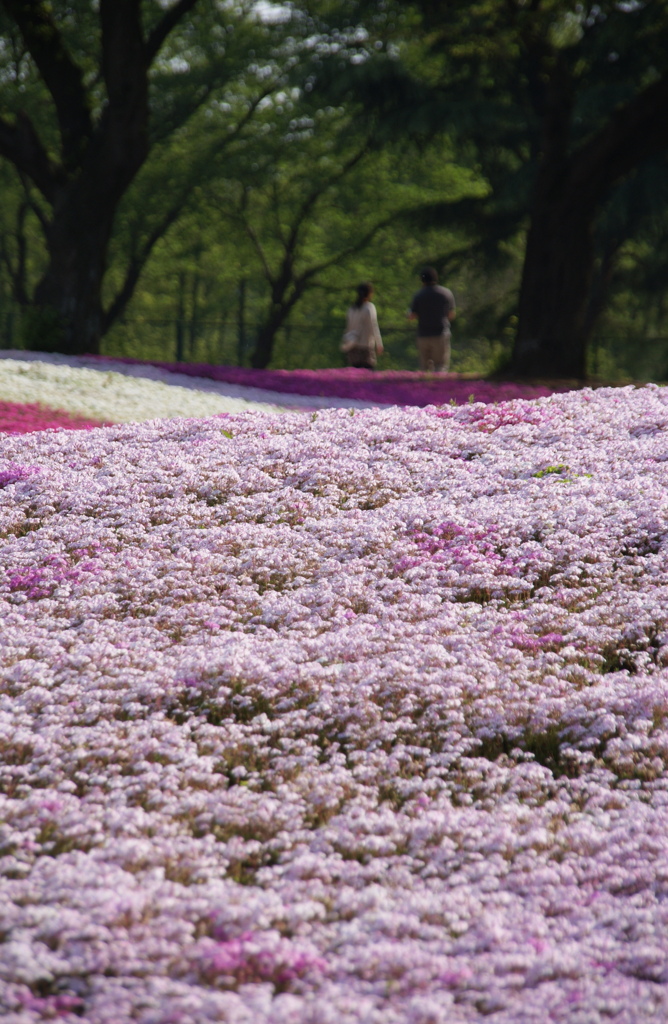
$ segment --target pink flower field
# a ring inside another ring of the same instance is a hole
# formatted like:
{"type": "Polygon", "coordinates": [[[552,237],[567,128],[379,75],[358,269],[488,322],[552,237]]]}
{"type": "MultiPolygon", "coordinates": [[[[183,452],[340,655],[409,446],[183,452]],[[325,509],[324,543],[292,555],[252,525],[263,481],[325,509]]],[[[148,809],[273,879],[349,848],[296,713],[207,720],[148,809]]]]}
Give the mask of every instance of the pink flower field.
{"type": "Polygon", "coordinates": [[[1,614],[0,681],[0,1011],[7,1024],[54,1020],[100,1024],[546,1024],[660,1024],[668,1013],[668,391],[650,387],[588,390],[500,404],[231,415],[0,437],[1,614]]]}

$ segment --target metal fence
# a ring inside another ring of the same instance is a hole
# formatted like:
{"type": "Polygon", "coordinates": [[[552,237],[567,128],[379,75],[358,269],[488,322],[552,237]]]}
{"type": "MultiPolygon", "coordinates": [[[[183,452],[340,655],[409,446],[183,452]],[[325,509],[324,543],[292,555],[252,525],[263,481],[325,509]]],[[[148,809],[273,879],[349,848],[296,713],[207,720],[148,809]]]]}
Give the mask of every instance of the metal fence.
{"type": "MultiPolygon", "coordinates": [[[[129,356],[148,360],[202,362],[218,365],[249,365],[260,324],[221,319],[181,320],[173,318],[124,318],[119,321],[103,340],[102,352],[111,356],[129,356]]],[[[668,381],[668,336],[622,331],[597,335],[590,344],[588,354],[588,372],[593,376],[609,380],[668,381]]],[[[344,365],[339,347],[342,330],[340,319],[326,321],[288,325],[277,332],[271,365],[288,369],[318,369],[344,365]]],[[[455,372],[489,374],[498,368],[510,354],[512,340],[470,336],[456,322],[453,329],[451,369],[455,372]]],[[[381,325],[385,350],[379,369],[412,370],[418,368],[414,325],[406,323],[381,325]]],[[[21,348],[20,311],[6,305],[0,312],[0,348],[21,348]]]]}

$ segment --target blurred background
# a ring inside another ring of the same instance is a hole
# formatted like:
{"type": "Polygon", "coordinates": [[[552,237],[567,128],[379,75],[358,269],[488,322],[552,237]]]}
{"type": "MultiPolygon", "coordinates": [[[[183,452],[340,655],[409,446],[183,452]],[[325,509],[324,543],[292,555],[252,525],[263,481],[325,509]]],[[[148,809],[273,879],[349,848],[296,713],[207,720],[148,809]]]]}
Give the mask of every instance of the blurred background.
{"type": "Polygon", "coordinates": [[[560,0],[481,0],[479,4],[348,0],[283,3],[207,0],[137,0],[126,5],[57,0],[50,4],[5,1],[0,6],[0,347],[279,368],[341,366],[339,341],[357,283],[371,280],[386,351],[378,369],[416,369],[414,330],[405,317],[422,265],[434,265],[457,300],[451,369],[458,372],[646,381],[668,380],[668,118],[668,8],[660,2],[582,4],[560,0]]]}

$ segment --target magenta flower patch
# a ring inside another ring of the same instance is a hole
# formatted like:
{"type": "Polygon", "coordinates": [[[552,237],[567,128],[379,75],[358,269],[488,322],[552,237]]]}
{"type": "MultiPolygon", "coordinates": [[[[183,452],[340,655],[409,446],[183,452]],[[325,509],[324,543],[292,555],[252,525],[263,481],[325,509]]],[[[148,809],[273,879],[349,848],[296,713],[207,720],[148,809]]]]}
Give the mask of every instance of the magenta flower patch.
{"type": "Polygon", "coordinates": [[[46,408],[36,403],[23,404],[6,401],[0,401],[0,433],[19,434],[48,429],[58,429],[75,430],[90,429],[101,425],[101,421],[68,413],[62,410],[57,410],[46,408]]]}
{"type": "MultiPolygon", "coordinates": [[[[287,394],[307,395],[356,399],[382,405],[419,406],[453,404],[505,402],[513,399],[542,397],[550,394],[555,390],[545,385],[529,385],[506,382],[499,383],[459,378],[453,375],[430,375],[407,371],[382,371],[372,372],[351,368],[312,370],[257,370],[239,367],[153,361],[147,364],[180,374],[287,394]]],[[[146,362],[126,357],[114,357],[115,362],[136,363],[146,362]]],[[[104,367],[105,356],[97,358],[104,367]]]]}
{"type": "Polygon", "coordinates": [[[39,467],[35,466],[8,465],[10,466],[0,470],[0,488],[25,480],[34,474],[39,472],[39,467]]]}

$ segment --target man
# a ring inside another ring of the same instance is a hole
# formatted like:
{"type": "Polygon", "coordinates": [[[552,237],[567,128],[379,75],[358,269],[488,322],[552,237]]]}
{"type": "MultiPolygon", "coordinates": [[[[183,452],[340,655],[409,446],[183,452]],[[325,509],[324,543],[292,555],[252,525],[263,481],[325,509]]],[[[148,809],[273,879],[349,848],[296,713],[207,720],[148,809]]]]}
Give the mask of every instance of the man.
{"type": "Polygon", "coordinates": [[[455,302],[453,294],[450,290],[439,285],[436,270],[431,267],[425,267],[419,276],[424,285],[413,297],[408,316],[411,320],[418,319],[417,340],[420,372],[431,370],[441,372],[449,370],[451,343],[450,323],[455,317],[455,302]]]}

